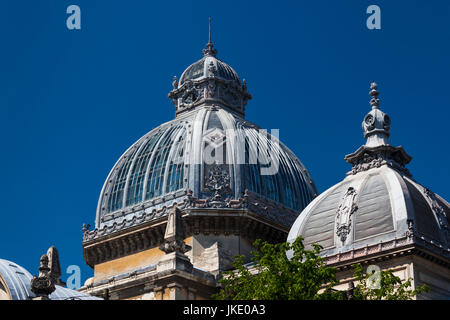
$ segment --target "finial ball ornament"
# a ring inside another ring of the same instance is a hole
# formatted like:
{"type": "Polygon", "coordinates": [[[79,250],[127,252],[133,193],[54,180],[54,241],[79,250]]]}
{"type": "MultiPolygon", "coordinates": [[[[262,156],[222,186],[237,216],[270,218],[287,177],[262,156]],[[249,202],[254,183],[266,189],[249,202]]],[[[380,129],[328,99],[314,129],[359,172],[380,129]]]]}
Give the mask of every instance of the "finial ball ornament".
{"type": "Polygon", "coordinates": [[[379,109],[380,100],[377,98],[379,94],[378,90],[378,86],[374,81],[370,85],[370,89],[369,95],[371,96],[370,105],[372,106],[372,110],[366,115],[362,123],[363,133],[364,131],[364,136],[368,139],[367,144],[371,146],[382,145],[390,144],[388,138],[391,121],[389,116],[379,109]]]}
{"type": "Polygon", "coordinates": [[[372,98],[370,101],[372,108],[378,108],[379,106],[379,102],[380,102],[378,98],[379,93],[377,90],[377,84],[374,82],[372,82],[370,86],[371,92],[370,90],[369,94],[372,98]]]}

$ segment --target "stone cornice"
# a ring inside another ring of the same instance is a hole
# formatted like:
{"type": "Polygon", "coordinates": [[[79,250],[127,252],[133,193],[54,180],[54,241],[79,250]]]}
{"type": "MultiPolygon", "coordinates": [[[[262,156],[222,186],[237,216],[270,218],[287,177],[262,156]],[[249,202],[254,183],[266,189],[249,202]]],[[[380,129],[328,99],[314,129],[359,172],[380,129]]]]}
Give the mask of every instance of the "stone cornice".
{"type": "Polygon", "coordinates": [[[402,256],[413,255],[411,254],[417,255],[439,264],[448,268],[450,268],[450,253],[439,247],[422,237],[415,237],[405,236],[405,237],[375,244],[328,256],[324,256],[327,265],[330,266],[335,267],[340,271],[352,268],[352,265],[358,263],[365,264],[370,263],[375,264],[378,262],[387,260],[402,256]]]}
{"type": "Polygon", "coordinates": [[[210,198],[200,199],[193,197],[192,191],[187,190],[184,197],[175,201],[171,204],[151,211],[145,210],[128,212],[134,215],[128,219],[126,213],[113,219],[114,223],[105,224],[99,229],[90,230],[86,227],[83,228],[83,243],[96,239],[101,239],[111,234],[118,234],[118,232],[126,232],[130,228],[151,225],[165,220],[169,210],[175,205],[183,211],[191,212],[198,209],[207,209],[202,212],[209,212],[213,213],[219,209],[224,212],[238,212],[242,214],[250,211],[252,216],[259,216],[261,221],[269,223],[282,230],[288,230],[297,217],[299,213],[291,209],[284,207],[273,201],[260,197],[255,193],[247,191],[238,199],[216,199],[210,198]],[[114,220],[120,217],[122,219],[119,223],[114,220]]]}
{"type": "MultiPolygon", "coordinates": [[[[246,238],[252,242],[258,238],[265,239],[272,242],[282,242],[286,240],[288,229],[281,226],[276,226],[270,221],[246,209],[231,209],[227,210],[221,209],[190,209],[183,212],[183,220],[186,230],[186,236],[201,234],[208,235],[212,234],[217,235],[238,235],[246,238]]],[[[116,259],[125,256],[160,246],[163,242],[167,218],[162,216],[162,218],[129,228],[89,240],[83,242],[83,251],[85,260],[88,265],[92,267],[97,264],[116,259]]]]}
{"type": "Polygon", "coordinates": [[[119,295],[119,299],[128,298],[145,293],[159,286],[163,287],[170,283],[183,283],[200,289],[204,291],[210,291],[216,287],[216,283],[214,275],[204,271],[194,268],[192,274],[177,270],[173,270],[162,272],[156,272],[156,264],[145,268],[135,270],[107,278],[82,287],[78,291],[92,295],[102,297],[107,289],[110,296],[119,295]],[[133,293],[128,296],[123,296],[127,289],[131,289],[133,293]]]}

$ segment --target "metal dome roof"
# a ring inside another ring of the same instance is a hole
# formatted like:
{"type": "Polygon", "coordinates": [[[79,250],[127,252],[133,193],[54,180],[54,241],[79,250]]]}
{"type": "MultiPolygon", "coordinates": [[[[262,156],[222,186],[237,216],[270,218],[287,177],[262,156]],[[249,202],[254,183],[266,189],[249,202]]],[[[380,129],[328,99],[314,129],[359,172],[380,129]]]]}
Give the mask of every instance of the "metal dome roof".
{"type": "Polygon", "coordinates": [[[119,159],[108,176],[100,195],[97,211],[96,228],[122,223],[124,219],[129,220],[143,212],[151,212],[170,205],[175,201],[186,199],[190,189],[197,198],[212,198],[215,193],[214,187],[207,181],[219,167],[229,178],[229,190],[222,195],[236,200],[247,190],[287,208],[297,211],[302,210],[315,196],[317,191],[307,170],[294,154],[275,137],[247,121],[222,108],[203,106],[184,116],[163,124],[145,135],[130,147],[119,159]],[[223,150],[223,158],[221,164],[205,162],[205,158],[212,147],[223,150]],[[273,174],[263,174],[277,158],[278,165],[277,172],[273,174]],[[260,151],[267,146],[266,155],[260,151]]]}
{"type": "Polygon", "coordinates": [[[299,216],[290,230],[288,240],[292,241],[300,235],[304,238],[304,245],[319,244],[324,248],[324,254],[331,255],[342,251],[369,246],[388,241],[405,237],[412,227],[417,237],[450,255],[450,238],[444,227],[450,225],[450,205],[443,199],[407,176],[387,166],[382,166],[348,176],[342,181],[324,192],[310,203],[299,216]]]}
{"type": "Polygon", "coordinates": [[[227,64],[218,59],[214,56],[210,55],[206,55],[188,67],[183,73],[180,78],[179,85],[183,85],[187,80],[197,80],[208,77],[211,72],[214,72],[216,77],[225,80],[229,80],[236,81],[239,85],[241,82],[236,72],[227,64]]]}
{"type": "Polygon", "coordinates": [[[401,243],[419,242],[428,248],[450,257],[450,206],[448,202],[413,180],[405,166],[412,158],[400,147],[394,147],[389,144],[390,117],[378,109],[379,103],[376,83],[371,83],[372,109],[365,117],[362,126],[367,142],[355,152],[344,157],[353,167],[344,180],[322,193],[305,208],[294,223],[288,235],[288,241],[293,241],[299,236],[303,236],[305,245],[320,244],[323,248],[322,254],[329,256],[364,248],[383,244],[388,249],[401,243]]]}
{"type": "Polygon", "coordinates": [[[239,86],[241,82],[236,72],[227,64],[223,62],[216,58],[217,53],[217,49],[213,48],[214,46],[211,41],[211,18],[209,21],[209,40],[207,44],[205,49],[203,49],[203,58],[197,61],[188,67],[183,73],[180,78],[179,85],[182,86],[186,81],[191,80],[197,80],[210,77],[213,74],[215,78],[225,80],[234,80],[239,86]]]}
{"type": "MultiPolygon", "coordinates": [[[[36,296],[30,289],[30,284],[33,277],[26,269],[8,260],[0,259],[0,291],[2,290],[6,291],[8,298],[12,300],[28,300],[33,298],[36,296]]],[[[103,300],[100,298],[83,293],[56,285],[56,290],[48,297],[52,300],[103,300]]]]}

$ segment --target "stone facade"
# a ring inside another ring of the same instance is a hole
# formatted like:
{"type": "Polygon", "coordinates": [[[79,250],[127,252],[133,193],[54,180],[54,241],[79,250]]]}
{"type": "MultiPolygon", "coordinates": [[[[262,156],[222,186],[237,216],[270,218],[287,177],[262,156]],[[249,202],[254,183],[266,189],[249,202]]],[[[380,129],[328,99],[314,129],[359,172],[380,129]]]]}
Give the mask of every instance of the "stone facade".
{"type": "MultiPolygon", "coordinates": [[[[94,277],[88,280],[80,290],[89,294],[109,299],[159,299],[163,298],[192,299],[208,299],[217,289],[217,280],[220,272],[229,269],[232,257],[239,254],[249,254],[251,250],[253,241],[260,238],[273,242],[285,241],[287,234],[287,228],[277,227],[269,224],[250,212],[242,211],[225,212],[215,208],[216,216],[212,212],[192,211],[188,213],[174,207],[170,210],[178,210],[185,229],[184,243],[191,248],[184,253],[176,252],[165,252],[161,250],[164,240],[164,236],[147,248],[138,250],[132,254],[123,252],[120,247],[110,244],[115,241],[126,243],[140,239],[136,234],[144,232],[151,233],[152,228],[160,228],[165,230],[169,224],[167,220],[160,224],[149,225],[135,230],[125,230],[123,235],[116,234],[114,238],[98,239],[84,243],[85,256],[97,254],[101,256],[103,260],[87,260],[100,262],[94,262],[94,277]]],[[[145,248],[138,244],[136,247],[145,248]]],[[[162,231],[158,233],[164,235],[162,231]]]]}

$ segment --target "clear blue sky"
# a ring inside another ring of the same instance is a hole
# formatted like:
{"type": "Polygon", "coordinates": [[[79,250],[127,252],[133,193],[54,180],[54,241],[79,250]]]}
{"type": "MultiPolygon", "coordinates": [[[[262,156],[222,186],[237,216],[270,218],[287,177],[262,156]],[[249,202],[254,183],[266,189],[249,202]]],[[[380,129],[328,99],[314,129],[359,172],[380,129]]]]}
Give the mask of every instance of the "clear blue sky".
{"type": "Polygon", "coordinates": [[[370,109],[368,92],[371,80],[378,82],[382,109],[392,117],[391,144],[403,146],[413,159],[409,167],[415,179],[445,198],[450,199],[449,181],[450,55],[449,1],[355,1],[141,1],[43,0],[39,1],[3,0],[0,5],[0,100],[1,116],[0,130],[2,179],[0,185],[1,212],[0,257],[12,260],[36,274],[40,256],[51,245],[58,247],[63,270],[72,263],[82,266],[82,282],[93,273],[84,263],[81,244],[81,223],[94,224],[97,201],[102,185],[114,163],[129,146],[148,131],[174,117],[174,108],[167,96],[174,75],[180,75],[187,66],[201,57],[201,51],[207,41],[208,16],[213,16],[213,41],[219,52],[218,57],[232,66],[247,83],[253,98],[247,106],[247,119],[266,129],[279,128],[281,140],[299,157],[309,170],[320,192],[343,179],[350,167],[343,158],[364,143],[361,127],[362,118],[370,109]],[[69,31],[66,27],[66,9],[71,3],[81,6],[81,31],[69,31]],[[365,9],[373,3],[381,7],[381,30],[367,30],[365,9]]]}

